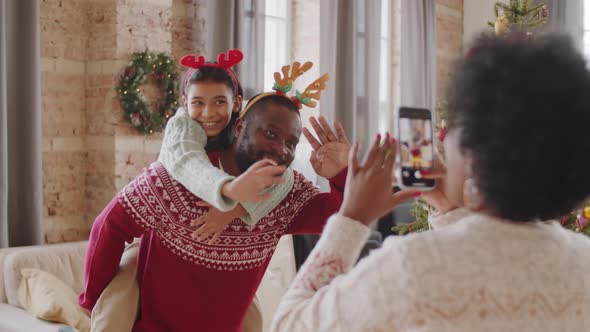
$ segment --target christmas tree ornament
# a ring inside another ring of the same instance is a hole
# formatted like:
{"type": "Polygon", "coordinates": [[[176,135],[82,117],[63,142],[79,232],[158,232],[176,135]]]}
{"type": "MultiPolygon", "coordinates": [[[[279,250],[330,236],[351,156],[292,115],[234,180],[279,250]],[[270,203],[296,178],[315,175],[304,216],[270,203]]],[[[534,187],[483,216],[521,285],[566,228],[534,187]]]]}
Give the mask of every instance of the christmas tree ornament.
{"type": "Polygon", "coordinates": [[[561,217],[559,221],[560,225],[564,226],[567,222],[569,218],[569,216],[565,216],[561,217]]]}
{"type": "Polygon", "coordinates": [[[507,19],[503,16],[498,16],[500,17],[497,17],[495,22],[494,24],[494,28],[496,35],[501,35],[505,33],[508,27],[508,23],[507,19]]]}
{"type": "Polygon", "coordinates": [[[440,142],[444,142],[445,136],[446,138],[447,130],[446,128],[440,128],[437,133],[437,137],[440,142]]]}
{"type": "Polygon", "coordinates": [[[581,230],[585,229],[589,222],[590,221],[586,218],[582,215],[583,214],[579,215],[576,221],[577,228],[578,228],[581,230]]]}

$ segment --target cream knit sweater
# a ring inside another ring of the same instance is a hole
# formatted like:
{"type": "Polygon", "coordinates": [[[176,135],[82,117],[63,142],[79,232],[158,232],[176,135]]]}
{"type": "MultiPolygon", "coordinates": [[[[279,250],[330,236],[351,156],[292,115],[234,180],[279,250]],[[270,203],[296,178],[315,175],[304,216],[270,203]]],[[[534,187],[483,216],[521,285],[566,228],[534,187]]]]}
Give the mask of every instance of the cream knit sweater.
{"type": "Polygon", "coordinates": [[[590,239],[564,229],[555,222],[543,222],[520,224],[505,222],[480,214],[468,214],[463,210],[457,210],[431,220],[435,230],[403,237],[388,237],[380,249],[374,251],[357,265],[353,267],[370,229],[356,221],[337,215],[330,219],[320,240],[284,297],[273,322],[273,331],[451,331],[590,331],[590,239]]]}

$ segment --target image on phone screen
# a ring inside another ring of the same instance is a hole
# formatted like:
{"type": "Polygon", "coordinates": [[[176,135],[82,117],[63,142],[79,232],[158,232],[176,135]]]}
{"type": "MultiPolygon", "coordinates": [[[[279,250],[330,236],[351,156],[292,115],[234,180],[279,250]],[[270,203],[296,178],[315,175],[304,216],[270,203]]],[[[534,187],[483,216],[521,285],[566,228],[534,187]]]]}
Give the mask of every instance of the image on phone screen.
{"type": "Polygon", "coordinates": [[[405,187],[429,188],[434,186],[434,180],[424,178],[422,172],[432,170],[434,161],[434,152],[432,122],[429,110],[403,108],[400,109],[399,128],[400,137],[399,142],[399,150],[401,166],[402,184],[405,187]]]}

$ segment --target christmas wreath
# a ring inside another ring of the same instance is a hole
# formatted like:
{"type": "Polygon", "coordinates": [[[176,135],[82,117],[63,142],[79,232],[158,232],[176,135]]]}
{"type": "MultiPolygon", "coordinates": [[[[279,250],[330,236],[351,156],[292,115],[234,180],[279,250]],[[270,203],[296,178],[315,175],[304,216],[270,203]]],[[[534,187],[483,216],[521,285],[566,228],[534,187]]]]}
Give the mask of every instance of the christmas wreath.
{"type": "Polygon", "coordinates": [[[172,58],[164,53],[157,53],[146,50],[146,51],[134,53],[131,61],[124,69],[120,76],[116,90],[125,118],[139,131],[146,134],[162,131],[169,118],[173,115],[178,105],[178,87],[176,65],[172,58]],[[144,98],[142,91],[140,87],[147,82],[149,77],[161,93],[161,97],[150,105],[144,98]]]}

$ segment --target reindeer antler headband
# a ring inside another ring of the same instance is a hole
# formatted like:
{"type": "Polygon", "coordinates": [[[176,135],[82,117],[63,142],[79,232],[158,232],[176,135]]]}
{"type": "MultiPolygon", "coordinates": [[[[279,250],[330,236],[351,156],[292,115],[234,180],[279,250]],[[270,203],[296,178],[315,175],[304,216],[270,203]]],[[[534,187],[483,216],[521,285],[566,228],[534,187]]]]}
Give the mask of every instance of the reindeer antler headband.
{"type": "Polygon", "coordinates": [[[277,72],[274,73],[275,82],[273,86],[273,92],[267,92],[259,94],[248,103],[240,113],[240,118],[243,118],[247,111],[257,102],[269,96],[278,95],[287,98],[297,105],[300,110],[304,104],[312,109],[317,106],[317,103],[320,99],[322,91],[326,89],[326,83],[329,78],[329,74],[326,73],[309,85],[302,93],[296,90],[295,96],[288,97],[287,94],[293,88],[293,84],[295,80],[309,70],[313,66],[313,62],[306,62],[302,65],[298,62],[293,62],[292,65],[286,65],[282,67],[282,78],[281,73],[277,72]]]}
{"type": "Polygon", "coordinates": [[[231,69],[234,66],[243,60],[243,53],[237,49],[229,49],[227,54],[222,52],[218,54],[217,63],[206,62],[203,54],[197,57],[194,55],[186,55],[180,59],[180,63],[184,66],[191,68],[184,78],[183,85],[183,91],[186,91],[187,82],[190,77],[197,69],[205,67],[213,67],[225,69],[231,76],[234,82],[236,90],[236,95],[238,94],[239,84],[237,78],[231,69]]]}

